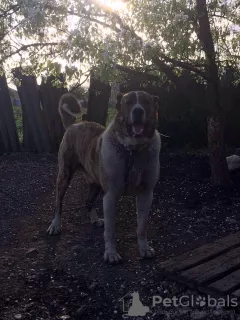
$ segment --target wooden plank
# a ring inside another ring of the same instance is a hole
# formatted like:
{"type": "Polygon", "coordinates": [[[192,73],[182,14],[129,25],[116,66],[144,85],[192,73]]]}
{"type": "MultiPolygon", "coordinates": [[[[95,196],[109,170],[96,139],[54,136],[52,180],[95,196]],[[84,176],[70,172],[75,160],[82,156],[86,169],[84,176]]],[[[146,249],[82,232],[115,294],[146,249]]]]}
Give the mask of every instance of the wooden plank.
{"type": "Polygon", "coordinates": [[[98,123],[104,126],[106,125],[107,116],[108,112],[108,105],[111,93],[111,86],[108,84],[102,82],[94,76],[93,71],[91,74],[90,80],[89,95],[87,113],[87,117],[88,121],[90,121],[98,123]]]}
{"type": "Polygon", "coordinates": [[[183,272],[181,272],[181,276],[185,277],[189,280],[192,280],[197,283],[201,284],[205,283],[222,275],[225,276],[227,272],[229,273],[239,267],[240,267],[240,247],[232,250],[224,254],[204,263],[200,264],[197,266],[187,270],[183,272]]]}
{"type": "MultiPolygon", "coordinates": [[[[230,274],[219,280],[215,282],[210,284],[209,287],[220,291],[224,293],[228,293],[233,292],[239,285],[240,287],[240,270],[236,270],[238,271],[233,272],[230,274]]],[[[237,292],[236,290],[235,293],[237,292]]]]}
{"type": "Polygon", "coordinates": [[[0,154],[6,152],[15,152],[20,151],[20,145],[16,127],[16,125],[13,112],[11,100],[5,75],[4,73],[0,78],[0,115],[1,113],[0,122],[0,154]]]}
{"type": "Polygon", "coordinates": [[[235,291],[231,294],[238,297],[240,297],[240,289],[239,289],[235,291]]]}
{"type": "Polygon", "coordinates": [[[16,69],[14,74],[21,82],[19,86],[17,87],[23,111],[23,144],[25,149],[31,151],[39,153],[50,152],[50,146],[46,128],[44,121],[42,107],[41,109],[38,88],[36,78],[33,76],[28,76],[21,74],[20,70],[16,69]]]}
{"type": "Polygon", "coordinates": [[[231,235],[220,239],[212,243],[203,246],[172,259],[168,260],[164,262],[160,263],[158,267],[162,270],[164,269],[167,272],[176,272],[188,269],[197,265],[203,263],[231,250],[232,249],[240,246],[240,232],[231,235]]]}
{"type": "Polygon", "coordinates": [[[58,79],[53,76],[49,76],[46,80],[42,79],[42,82],[39,88],[39,95],[44,115],[44,120],[45,120],[49,138],[50,140],[51,151],[54,152],[58,151],[60,143],[61,143],[63,135],[65,130],[64,130],[60,116],[58,110],[58,105],[60,98],[63,94],[67,92],[67,90],[64,86],[64,78],[59,76],[58,80],[63,84],[57,87],[53,83],[58,79]]]}
{"type": "Polygon", "coordinates": [[[164,276],[169,280],[179,283],[190,289],[197,291],[203,294],[210,295],[213,297],[220,298],[220,297],[223,298],[227,295],[225,293],[215,289],[208,286],[201,285],[197,284],[192,281],[188,281],[188,279],[181,276],[181,274],[171,273],[164,276]]]}

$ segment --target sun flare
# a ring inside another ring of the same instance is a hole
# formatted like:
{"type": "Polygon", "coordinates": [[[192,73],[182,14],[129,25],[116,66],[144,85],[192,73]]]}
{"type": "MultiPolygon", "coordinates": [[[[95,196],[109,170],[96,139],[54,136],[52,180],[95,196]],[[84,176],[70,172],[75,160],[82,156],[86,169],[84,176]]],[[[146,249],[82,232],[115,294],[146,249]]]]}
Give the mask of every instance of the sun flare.
{"type": "Polygon", "coordinates": [[[124,11],[126,8],[126,3],[120,0],[115,1],[113,0],[98,0],[98,2],[99,4],[111,9],[114,11],[124,11]]]}

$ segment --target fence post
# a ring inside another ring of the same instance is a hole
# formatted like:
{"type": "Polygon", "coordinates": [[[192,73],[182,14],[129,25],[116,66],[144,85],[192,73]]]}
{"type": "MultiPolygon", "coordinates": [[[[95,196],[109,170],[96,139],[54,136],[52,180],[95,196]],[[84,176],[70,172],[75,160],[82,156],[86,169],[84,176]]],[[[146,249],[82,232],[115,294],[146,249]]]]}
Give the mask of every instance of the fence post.
{"type": "Polygon", "coordinates": [[[50,139],[51,151],[54,152],[58,151],[64,132],[64,130],[60,116],[58,110],[58,105],[60,98],[63,94],[67,92],[67,90],[64,86],[64,79],[62,78],[57,79],[53,76],[49,76],[46,81],[42,80],[42,82],[39,88],[39,93],[41,104],[43,108],[45,122],[47,127],[49,139],[50,139]],[[62,84],[58,87],[53,84],[54,80],[57,80],[62,84]]]}
{"type": "Polygon", "coordinates": [[[12,152],[16,152],[20,151],[20,145],[15,122],[12,106],[11,100],[6,79],[5,74],[0,77],[0,154],[12,152]]]}
{"type": "Polygon", "coordinates": [[[108,84],[102,82],[98,79],[92,74],[90,78],[89,96],[88,103],[87,117],[88,121],[93,121],[105,126],[106,124],[107,117],[108,111],[108,105],[111,93],[111,86],[108,84]]]}
{"type": "Polygon", "coordinates": [[[25,149],[33,152],[42,153],[50,151],[50,146],[47,134],[46,125],[45,127],[43,116],[43,112],[40,103],[36,78],[33,76],[28,76],[21,74],[20,70],[15,70],[14,74],[20,81],[20,85],[17,87],[22,107],[23,113],[23,145],[25,149]]]}

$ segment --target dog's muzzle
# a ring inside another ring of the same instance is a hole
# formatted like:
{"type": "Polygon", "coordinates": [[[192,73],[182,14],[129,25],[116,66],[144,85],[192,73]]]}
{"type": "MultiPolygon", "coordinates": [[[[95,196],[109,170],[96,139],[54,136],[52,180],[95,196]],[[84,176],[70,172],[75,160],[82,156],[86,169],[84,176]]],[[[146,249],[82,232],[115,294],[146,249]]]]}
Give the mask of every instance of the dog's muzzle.
{"type": "Polygon", "coordinates": [[[131,126],[132,132],[134,136],[139,136],[143,135],[146,118],[145,111],[142,107],[134,107],[131,112],[131,126]]]}

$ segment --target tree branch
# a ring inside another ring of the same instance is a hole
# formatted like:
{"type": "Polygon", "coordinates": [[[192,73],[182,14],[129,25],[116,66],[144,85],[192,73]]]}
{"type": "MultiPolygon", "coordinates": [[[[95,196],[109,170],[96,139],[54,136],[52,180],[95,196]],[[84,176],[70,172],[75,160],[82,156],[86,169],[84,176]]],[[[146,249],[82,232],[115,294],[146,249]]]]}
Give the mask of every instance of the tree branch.
{"type": "Polygon", "coordinates": [[[145,72],[145,70],[140,71],[135,69],[117,64],[116,63],[115,68],[118,70],[124,73],[130,74],[142,77],[144,77],[144,79],[146,79],[154,81],[159,81],[159,77],[155,75],[145,72]]]}
{"type": "Polygon", "coordinates": [[[209,17],[218,18],[224,19],[234,24],[236,23],[231,19],[225,16],[216,14],[215,12],[214,14],[210,14],[209,17]]]}
{"type": "Polygon", "coordinates": [[[186,70],[191,71],[199,75],[205,79],[208,80],[208,78],[207,74],[203,71],[192,65],[186,62],[181,61],[171,58],[160,52],[159,55],[163,60],[167,62],[172,63],[173,66],[182,68],[186,70]]]}
{"type": "Polygon", "coordinates": [[[120,26],[120,32],[121,30],[122,29],[128,31],[138,40],[143,44],[143,41],[141,37],[133,30],[127,25],[123,22],[120,16],[114,12],[111,13],[111,14],[117,21],[117,22],[120,26]]]}
{"type": "Polygon", "coordinates": [[[197,18],[195,16],[194,12],[190,9],[187,8],[180,4],[180,1],[178,4],[179,10],[183,12],[185,16],[186,15],[187,15],[189,19],[190,22],[191,20],[194,29],[197,35],[199,34],[199,28],[197,18]]]}
{"type": "Polygon", "coordinates": [[[61,44],[57,42],[51,42],[49,43],[36,43],[25,45],[24,45],[15,51],[4,57],[5,58],[0,60],[0,64],[1,64],[9,58],[13,56],[22,52],[22,51],[26,51],[29,48],[34,47],[38,47],[55,46],[61,44]]]}
{"type": "Polygon", "coordinates": [[[10,6],[11,7],[7,10],[0,9],[1,12],[0,17],[1,18],[6,18],[6,17],[11,15],[19,10],[19,8],[20,8],[18,4],[14,5],[10,6]]]}
{"type": "MultiPolygon", "coordinates": [[[[84,15],[84,10],[83,12],[82,10],[83,14],[75,12],[72,10],[68,10],[67,13],[69,15],[74,16],[94,22],[106,28],[108,28],[116,32],[120,32],[121,30],[115,26],[113,26],[97,19],[96,18],[92,18],[86,15],[84,15]]],[[[55,7],[51,5],[47,4],[46,5],[45,7],[50,10],[55,12],[58,11],[60,12],[59,7],[55,7]]],[[[107,11],[104,15],[99,14],[96,16],[101,17],[105,17],[106,15],[107,12],[108,15],[107,11]]]]}
{"type": "MultiPolygon", "coordinates": [[[[186,70],[191,71],[199,75],[205,79],[207,80],[208,79],[207,74],[203,71],[192,65],[186,62],[179,61],[171,58],[167,56],[161,52],[157,53],[161,59],[167,62],[172,64],[173,66],[182,68],[186,70]]],[[[118,23],[121,27],[123,29],[130,31],[133,36],[143,44],[143,41],[141,37],[137,35],[135,31],[130,29],[122,20],[115,12],[111,13],[116,19],[118,23]]],[[[155,63],[157,62],[158,67],[161,67],[162,71],[164,70],[168,73],[166,74],[172,78],[170,79],[175,81],[173,82],[176,82],[176,76],[174,72],[172,72],[172,68],[168,66],[165,63],[165,67],[163,64],[164,62],[156,58],[155,63]]],[[[197,28],[197,22],[192,13],[189,9],[186,13],[189,15],[191,14],[191,19],[195,24],[196,30],[197,28]]]]}
{"type": "Polygon", "coordinates": [[[120,29],[115,26],[110,25],[104,22],[94,18],[89,18],[91,17],[86,16],[76,13],[75,13],[71,11],[69,11],[68,14],[71,15],[88,20],[92,22],[94,22],[106,28],[108,28],[116,32],[121,32],[121,29],[120,29]]]}
{"type": "Polygon", "coordinates": [[[163,61],[161,60],[157,57],[156,57],[152,59],[153,63],[157,66],[159,70],[165,74],[177,87],[179,84],[179,77],[174,73],[173,68],[168,65],[163,61]]]}
{"type": "MultiPolygon", "coordinates": [[[[71,88],[72,89],[68,91],[71,92],[72,92],[83,85],[89,78],[90,76],[90,70],[88,70],[89,74],[87,76],[81,83],[77,83],[76,85],[71,88]]],[[[84,75],[86,73],[85,71],[84,75]]]]}

